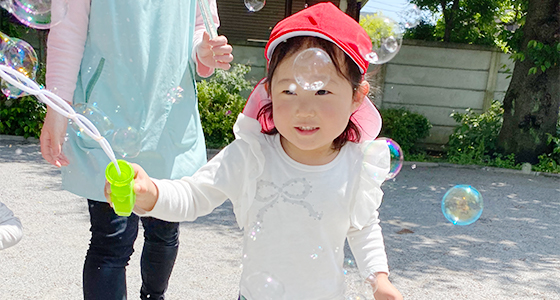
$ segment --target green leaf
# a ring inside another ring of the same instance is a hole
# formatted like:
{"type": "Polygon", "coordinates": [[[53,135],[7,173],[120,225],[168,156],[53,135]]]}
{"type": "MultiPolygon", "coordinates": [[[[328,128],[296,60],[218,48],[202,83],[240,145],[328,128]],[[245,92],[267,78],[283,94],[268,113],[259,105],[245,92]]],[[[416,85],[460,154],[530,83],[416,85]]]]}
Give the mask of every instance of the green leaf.
{"type": "Polygon", "coordinates": [[[547,68],[543,65],[540,66],[542,71],[545,72],[547,68]]]}
{"type": "Polygon", "coordinates": [[[533,67],[529,69],[528,74],[529,75],[536,74],[537,70],[537,68],[535,67],[533,67]]]}
{"type": "Polygon", "coordinates": [[[536,46],[535,45],[535,49],[540,50],[542,50],[544,46],[545,45],[541,42],[538,42],[536,46]]]}

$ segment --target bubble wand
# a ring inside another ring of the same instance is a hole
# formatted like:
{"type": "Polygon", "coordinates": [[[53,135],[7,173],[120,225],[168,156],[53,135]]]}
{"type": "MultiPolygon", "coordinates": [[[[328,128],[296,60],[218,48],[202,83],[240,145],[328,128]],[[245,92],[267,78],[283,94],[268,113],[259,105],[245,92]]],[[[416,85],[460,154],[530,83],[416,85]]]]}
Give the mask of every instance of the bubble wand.
{"type": "Polygon", "coordinates": [[[76,113],[70,104],[52,92],[41,88],[38,84],[13,68],[0,64],[0,77],[10,84],[31,95],[35,96],[41,101],[62,115],[74,121],[86,134],[99,143],[111,162],[106,169],[106,178],[111,184],[111,199],[115,212],[121,216],[130,216],[135,203],[134,182],[134,171],[131,165],[127,162],[123,160],[117,160],[108,141],[101,135],[96,127],[85,116],[76,113]]]}
{"type": "Polygon", "coordinates": [[[213,20],[211,11],[207,0],[197,0],[198,5],[203,19],[206,30],[209,34],[210,35],[210,39],[214,39],[217,35],[217,30],[215,24],[213,20]]]}
{"type": "Polygon", "coordinates": [[[34,95],[42,102],[52,108],[57,112],[66,117],[73,120],[79,127],[83,129],[86,134],[99,143],[111,161],[116,162],[116,157],[107,140],[101,136],[97,128],[84,116],[76,113],[70,104],[52,92],[41,88],[38,84],[18,71],[10,67],[4,65],[0,65],[0,77],[12,85],[29,94],[34,95]]]}

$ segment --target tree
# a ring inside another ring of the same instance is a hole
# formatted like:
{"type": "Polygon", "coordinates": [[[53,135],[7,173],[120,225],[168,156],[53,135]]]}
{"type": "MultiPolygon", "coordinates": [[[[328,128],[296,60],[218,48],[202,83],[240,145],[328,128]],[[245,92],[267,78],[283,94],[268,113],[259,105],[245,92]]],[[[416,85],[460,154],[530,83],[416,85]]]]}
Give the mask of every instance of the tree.
{"type": "Polygon", "coordinates": [[[552,152],[552,145],[548,145],[548,135],[556,135],[560,101],[560,0],[529,0],[525,23],[521,30],[523,34],[518,54],[514,55],[516,61],[511,80],[503,102],[504,110],[503,124],[498,139],[498,147],[504,154],[515,153],[518,162],[529,162],[533,164],[538,163],[538,155],[552,152]]]}
{"type": "Polygon", "coordinates": [[[429,10],[434,14],[439,14],[442,16],[435,25],[424,22],[423,26],[411,29],[406,36],[410,38],[429,40],[440,40],[445,42],[468,43],[487,45],[494,45],[503,46],[501,39],[504,28],[503,23],[515,22],[522,16],[518,12],[519,6],[517,2],[526,0],[412,0],[413,3],[417,4],[420,8],[429,10]],[[429,35],[429,30],[434,38],[427,38],[429,35]]]}

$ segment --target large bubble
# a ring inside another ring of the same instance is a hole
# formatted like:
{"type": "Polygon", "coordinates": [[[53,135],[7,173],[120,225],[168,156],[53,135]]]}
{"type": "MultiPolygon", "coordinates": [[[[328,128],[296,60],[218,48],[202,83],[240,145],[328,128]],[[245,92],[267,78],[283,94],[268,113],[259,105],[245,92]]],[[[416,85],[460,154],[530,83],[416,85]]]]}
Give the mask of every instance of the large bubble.
{"type": "Polygon", "coordinates": [[[468,225],[474,223],[481,216],[483,209],[483,199],[479,191],[468,185],[457,185],[447,191],[442,200],[442,211],[447,220],[456,225],[468,225]]]}
{"type": "Polygon", "coordinates": [[[381,137],[376,140],[384,141],[389,149],[391,162],[390,163],[390,170],[386,178],[387,180],[395,178],[398,174],[402,168],[404,160],[404,155],[402,150],[399,144],[395,141],[389,138],[381,137]]]}
{"type": "Polygon", "coordinates": [[[115,153],[123,158],[133,158],[139,155],[141,151],[142,144],[142,140],[141,135],[137,129],[133,127],[129,126],[130,127],[120,128],[116,129],[113,135],[111,144],[115,153]]]}
{"type": "MultiPolygon", "coordinates": [[[[38,68],[38,59],[35,51],[31,45],[24,41],[16,38],[11,38],[0,32],[0,63],[1,63],[16,70],[34,81],[38,68]]],[[[17,98],[28,94],[10,84],[6,80],[2,79],[0,82],[2,93],[9,98],[17,98]]],[[[9,74],[8,75],[19,82],[23,85],[27,85],[25,83],[9,74]]]]}
{"type": "Polygon", "coordinates": [[[284,299],[285,289],[282,283],[276,278],[272,275],[266,272],[257,272],[247,277],[245,282],[245,286],[249,291],[251,299],[268,300],[275,300],[284,299]]]}
{"type": "Polygon", "coordinates": [[[244,3],[247,9],[251,12],[256,12],[261,10],[265,6],[266,2],[265,0],[244,0],[244,3]]]}
{"type": "Polygon", "coordinates": [[[0,3],[0,5],[4,8],[20,21],[22,23],[29,27],[40,29],[48,29],[60,23],[66,16],[68,9],[68,1],[64,0],[54,1],[54,6],[51,0],[5,0],[0,3]]]}
{"type": "Polygon", "coordinates": [[[333,65],[331,58],[325,51],[319,48],[308,48],[308,49],[301,51],[294,60],[293,67],[294,76],[297,83],[305,90],[320,90],[330,81],[330,72],[333,65]]]}
{"type": "Polygon", "coordinates": [[[421,10],[414,4],[407,4],[409,5],[405,6],[403,10],[399,12],[400,21],[403,27],[404,27],[408,29],[416,27],[420,22],[422,18],[421,14],[421,10]]]}
{"type": "MultiPolygon", "coordinates": [[[[90,104],[82,103],[78,103],[74,105],[75,112],[84,116],[97,128],[101,136],[106,137],[111,133],[114,128],[114,124],[112,122],[104,112],[98,107],[96,102],[90,104]]],[[[71,126],[78,136],[85,140],[90,140],[91,138],[85,133],[84,129],[79,127],[78,125],[71,121],[71,126]]]]}
{"type": "Polygon", "coordinates": [[[393,58],[398,52],[402,44],[403,28],[396,22],[392,19],[381,15],[375,16],[367,16],[359,22],[369,35],[372,42],[372,51],[369,53],[361,53],[367,61],[372,64],[382,64],[387,62],[393,58]]]}

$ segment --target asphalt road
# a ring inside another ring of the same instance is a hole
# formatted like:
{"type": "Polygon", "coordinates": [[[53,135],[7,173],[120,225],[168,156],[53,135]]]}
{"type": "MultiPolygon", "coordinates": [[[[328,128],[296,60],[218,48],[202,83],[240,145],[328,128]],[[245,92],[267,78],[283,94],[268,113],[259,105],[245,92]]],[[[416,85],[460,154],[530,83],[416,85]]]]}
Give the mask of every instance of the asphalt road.
{"type": "MultiPolygon", "coordinates": [[[[516,171],[458,167],[449,165],[421,164],[407,163],[394,181],[386,182],[383,187],[385,195],[380,214],[391,271],[390,279],[407,299],[445,300],[450,299],[560,299],[560,177],[526,174],[516,171]],[[441,199],[447,190],[458,184],[468,184],[479,190],[484,198],[484,211],[479,221],[467,226],[455,226],[448,222],[441,213],[441,199]]],[[[86,200],[60,189],[60,171],[42,159],[37,142],[0,135],[0,200],[13,210],[24,225],[24,238],[18,245],[0,252],[0,299],[81,299],[81,270],[89,239],[89,225],[86,200]]],[[[236,226],[231,206],[228,201],[211,214],[192,223],[181,223],[181,247],[166,299],[237,299],[240,264],[242,233],[236,226]]],[[[139,260],[143,239],[139,237],[128,271],[128,299],[138,299],[140,285],[139,260]]],[[[352,290],[357,277],[355,269],[349,265],[347,278],[352,290]]]]}

